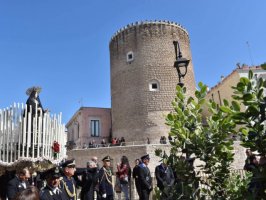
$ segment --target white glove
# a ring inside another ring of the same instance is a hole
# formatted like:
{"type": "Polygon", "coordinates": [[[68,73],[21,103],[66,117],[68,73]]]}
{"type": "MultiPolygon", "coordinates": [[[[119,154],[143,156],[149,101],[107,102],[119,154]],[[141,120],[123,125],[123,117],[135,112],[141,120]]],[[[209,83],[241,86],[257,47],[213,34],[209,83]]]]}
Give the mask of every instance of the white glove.
{"type": "Polygon", "coordinates": [[[107,194],[106,196],[106,193],[102,195],[102,198],[106,198],[107,194]]]}

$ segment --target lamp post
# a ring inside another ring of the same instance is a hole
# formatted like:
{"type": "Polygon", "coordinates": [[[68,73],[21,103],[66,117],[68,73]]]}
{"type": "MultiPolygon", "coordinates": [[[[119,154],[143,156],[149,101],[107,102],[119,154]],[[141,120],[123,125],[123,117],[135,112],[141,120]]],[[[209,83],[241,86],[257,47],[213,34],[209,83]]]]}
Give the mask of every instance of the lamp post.
{"type": "MultiPolygon", "coordinates": [[[[184,85],[184,83],[182,83],[181,78],[182,77],[184,78],[187,73],[187,68],[190,61],[190,60],[185,59],[187,58],[182,58],[182,54],[179,43],[178,41],[173,41],[174,47],[175,47],[176,61],[174,62],[174,66],[177,70],[179,79],[179,81],[178,85],[182,88],[184,85]],[[177,53],[177,45],[179,50],[177,53]],[[182,71],[186,71],[183,73],[181,71],[182,68],[182,71]]],[[[187,152],[186,154],[186,158],[187,160],[190,156],[187,152]]],[[[184,111],[184,102],[182,98],[183,106],[182,111],[184,111]]]]}
{"type": "Polygon", "coordinates": [[[181,77],[183,77],[184,78],[187,72],[187,68],[190,61],[190,60],[185,59],[187,58],[182,58],[182,54],[179,43],[178,41],[173,41],[173,43],[175,47],[176,60],[174,64],[175,69],[176,68],[178,73],[179,81],[178,85],[182,88],[184,85],[185,84],[181,82],[181,77]],[[183,73],[182,74],[181,69],[184,69],[185,71],[185,73],[183,73]],[[179,52],[177,52],[177,45],[178,47],[179,52]]]}

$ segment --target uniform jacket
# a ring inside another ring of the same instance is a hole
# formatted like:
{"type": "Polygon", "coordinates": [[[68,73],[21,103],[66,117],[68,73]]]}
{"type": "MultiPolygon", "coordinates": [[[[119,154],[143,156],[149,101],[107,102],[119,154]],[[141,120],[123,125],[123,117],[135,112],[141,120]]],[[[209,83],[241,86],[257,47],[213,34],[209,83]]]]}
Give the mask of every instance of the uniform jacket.
{"type": "MultiPolygon", "coordinates": [[[[7,188],[7,192],[8,200],[12,200],[15,195],[20,191],[24,189],[25,189],[18,177],[17,176],[15,177],[8,182],[7,188]]],[[[26,188],[29,184],[29,182],[28,181],[24,182],[26,183],[26,188]]]]}
{"type": "Polygon", "coordinates": [[[164,189],[164,185],[163,182],[166,182],[168,186],[169,185],[175,184],[174,183],[175,180],[173,172],[170,166],[169,165],[167,169],[166,170],[162,164],[160,165],[158,165],[155,169],[155,174],[157,181],[157,186],[161,189],[159,190],[163,190],[164,189]]]}
{"type": "Polygon", "coordinates": [[[106,193],[108,195],[113,195],[112,178],[112,174],[110,170],[111,169],[107,169],[104,167],[102,167],[99,172],[99,182],[100,180],[99,190],[100,194],[104,194],[106,193]]]}
{"type": "Polygon", "coordinates": [[[61,188],[58,188],[59,190],[59,195],[54,194],[52,190],[47,185],[40,193],[40,200],[68,200],[69,198],[65,192],[65,191],[60,189],[61,188]]]}
{"type": "Polygon", "coordinates": [[[138,169],[139,179],[139,183],[141,190],[151,190],[153,189],[152,178],[151,179],[150,171],[148,167],[144,166],[144,164],[140,164],[142,165],[139,165],[138,169]],[[151,188],[151,189],[148,188],[152,187],[151,188]]]}
{"type": "Polygon", "coordinates": [[[59,188],[63,188],[61,189],[64,190],[69,197],[68,199],[71,200],[77,200],[77,194],[76,185],[81,186],[81,181],[76,184],[76,182],[72,176],[70,180],[68,180],[66,176],[62,176],[64,177],[60,178],[59,188]]]}

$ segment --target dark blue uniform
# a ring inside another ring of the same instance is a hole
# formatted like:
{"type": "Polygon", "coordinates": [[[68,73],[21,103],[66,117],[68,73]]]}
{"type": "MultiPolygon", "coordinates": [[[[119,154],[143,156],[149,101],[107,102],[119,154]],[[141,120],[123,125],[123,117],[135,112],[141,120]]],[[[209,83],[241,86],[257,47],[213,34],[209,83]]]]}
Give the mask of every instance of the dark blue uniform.
{"type": "MultiPolygon", "coordinates": [[[[48,182],[47,185],[40,193],[40,200],[68,200],[68,197],[64,190],[62,190],[57,187],[58,188],[53,188],[49,187],[48,182]]],[[[52,177],[58,179],[62,176],[61,175],[59,172],[59,168],[57,167],[56,167],[49,169],[46,173],[46,180],[51,178],[52,177]]]]}
{"type": "Polygon", "coordinates": [[[68,198],[68,197],[65,192],[59,189],[58,188],[59,193],[57,194],[53,193],[50,187],[46,186],[40,193],[40,200],[67,200],[68,198]]]}
{"type": "MultiPolygon", "coordinates": [[[[66,177],[64,174],[64,176],[60,178],[60,180],[59,187],[63,189],[69,197],[68,200],[77,200],[76,182],[73,177],[66,177]]],[[[75,160],[74,158],[72,159],[67,161],[62,164],[62,167],[65,168],[76,168],[75,164],[75,160]]],[[[79,180],[77,180],[77,185],[80,186],[81,186],[81,181],[79,180]]]]}
{"type": "MultiPolygon", "coordinates": [[[[150,193],[153,189],[153,185],[151,176],[149,168],[145,165],[146,164],[141,163],[138,168],[139,181],[140,189],[140,200],[149,200],[149,197],[150,193]]],[[[141,157],[142,163],[144,159],[150,159],[149,154],[146,155],[141,157]]]]}
{"type": "Polygon", "coordinates": [[[76,185],[74,178],[72,178],[72,177],[68,179],[66,176],[62,176],[64,177],[60,178],[59,188],[61,188],[65,191],[69,198],[67,199],[72,200],[76,200],[77,198],[77,193],[75,185],[76,185]]]}
{"type": "MultiPolygon", "coordinates": [[[[99,177],[100,183],[99,188],[99,192],[101,196],[104,194],[106,194],[106,200],[113,200],[113,195],[112,178],[112,174],[110,169],[106,169],[105,167],[102,167],[99,172],[99,177]]],[[[103,197],[102,199],[104,199],[103,197]]]]}

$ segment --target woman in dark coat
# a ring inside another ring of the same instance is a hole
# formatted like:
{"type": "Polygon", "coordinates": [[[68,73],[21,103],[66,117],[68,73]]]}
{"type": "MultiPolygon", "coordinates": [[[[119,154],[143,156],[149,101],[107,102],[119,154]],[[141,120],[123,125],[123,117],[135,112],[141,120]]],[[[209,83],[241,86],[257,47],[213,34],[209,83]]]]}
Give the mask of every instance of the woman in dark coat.
{"type": "Polygon", "coordinates": [[[140,159],[136,159],[135,162],[135,167],[133,169],[133,177],[135,180],[135,186],[137,191],[140,197],[140,188],[138,180],[139,176],[138,178],[138,168],[140,163],[141,163],[140,159]]]}
{"type": "Polygon", "coordinates": [[[95,162],[91,161],[89,161],[88,172],[85,177],[84,177],[82,181],[82,186],[83,184],[81,191],[81,200],[94,200],[94,188],[98,181],[99,173],[97,172],[97,168],[95,162]]]}

